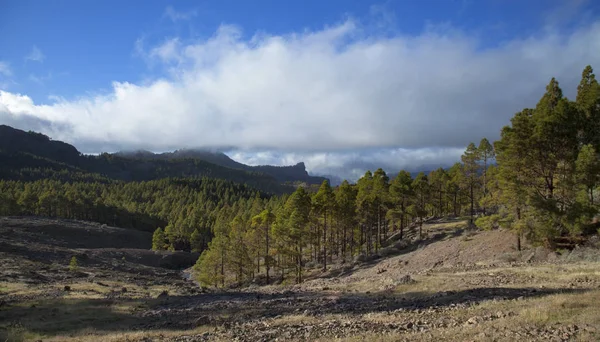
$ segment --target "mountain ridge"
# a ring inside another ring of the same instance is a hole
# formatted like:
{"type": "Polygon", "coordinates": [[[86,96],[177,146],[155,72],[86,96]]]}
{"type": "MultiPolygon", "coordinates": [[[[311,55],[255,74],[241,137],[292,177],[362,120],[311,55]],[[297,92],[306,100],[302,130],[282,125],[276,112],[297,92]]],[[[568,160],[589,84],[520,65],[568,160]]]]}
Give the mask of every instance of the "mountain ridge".
{"type": "Polygon", "coordinates": [[[326,178],[309,176],[303,163],[288,167],[265,166],[254,167],[236,162],[222,153],[191,150],[181,150],[159,154],[141,150],[133,152],[103,153],[95,156],[82,154],[72,145],[33,131],[28,132],[5,125],[0,126],[0,179],[30,179],[43,178],[75,170],[88,175],[83,178],[99,178],[106,177],[117,180],[132,181],[143,181],[170,177],[191,178],[203,177],[223,179],[252,186],[259,190],[272,193],[283,193],[293,191],[295,185],[302,184],[313,185],[321,182],[326,178]]]}
{"type": "Polygon", "coordinates": [[[254,166],[241,163],[234,160],[221,151],[214,151],[206,149],[180,149],[172,152],[156,153],[147,150],[125,151],[121,151],[114,153],[115,155],[145,159],[160,159],[164,160],[183,159],[200,159],[218,165],[230,168],[265,173],[271,175],[281,182],[303,182],[309,184],[319,184],[329,178],[321,176],[313,176],[308,174],[304,162],[300,162],[294,165],[281,166],[269,165],[258,165],[254,166]]]}

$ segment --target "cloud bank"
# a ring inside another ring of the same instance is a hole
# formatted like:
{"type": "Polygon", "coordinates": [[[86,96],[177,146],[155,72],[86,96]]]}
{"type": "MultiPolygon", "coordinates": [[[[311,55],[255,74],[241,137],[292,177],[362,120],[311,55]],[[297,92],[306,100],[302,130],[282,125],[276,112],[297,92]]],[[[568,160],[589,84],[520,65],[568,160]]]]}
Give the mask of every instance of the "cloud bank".
{"type": "Polygon", "coordinates": [[[179,148],[221,147],[233,150],[232,155],[242,161],[263,163],[260,158],[275,164],[303,159],[313,172],[326,173],[332,170],[344,170],[346,177],[368,163],[391,164],[400,168],[431,161],[452,163],[468,143],[486,137],[493,141],[515,112],[535,105],[551,77],[558,78],[566,95],[574,97],[580,73],[587,64],[600,68],[600,21],[587,24],[566,34],[547,30],[536,35],[513,40],[491,47],[482,40],[461,32],[431,28],[416,36],[380,35],[367,32],[358,22],[349,20],[317,31],[294,32],[284,35],[257,34],[245,40],[239,27],[223,24],[208,40],[188,41],[175,37],[155,46],[136,51],[164,68],[167,76],[139,84],[115,80],[110,92],[70,99],[55,98],[50,104],[37,104],[28,96],[0,90],[0,123],[8,122],[26,130],[33,121],[38,129],[54,138],[71,142],[85,152],[140,148],[161,151],[179,148]]]}

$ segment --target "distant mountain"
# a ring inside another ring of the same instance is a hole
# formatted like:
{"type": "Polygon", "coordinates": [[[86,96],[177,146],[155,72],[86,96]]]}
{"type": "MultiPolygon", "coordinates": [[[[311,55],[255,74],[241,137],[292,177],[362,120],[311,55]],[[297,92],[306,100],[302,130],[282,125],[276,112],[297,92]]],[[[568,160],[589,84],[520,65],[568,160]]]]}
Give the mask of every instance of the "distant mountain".
{"type": "Polygon", "coordinates": [[[93,180],[112,179],[130,181],[141,181],[171,177],[186,178],[195,178],[204,177],[222,179],[246,184],[268,193],[281,193],[294,191],[291,184],[318,184],[325,178],[309,176],[303,163],[288,167],[266,166],[249,166],[234,161],[223,153],[198,150],[181,150],[169,153],[156,154],[148,151],[120,152],[113,154],[104,153],[97,156],[83,155],[73,146],[60,141],[55,141],[40,133],[23,131],[4,125],[0,125],[0,179],[32,180],[47,178],[69,179],[75,175],[80,179],[93,180]]]}
{"type": "Polygon", "coordinates": [[[272,176],[280,182],[293,184],[304,183],[309,185],[314,184],[320,184],[327,178],[316,176],[310,176],[306,170],[305,164],[302,162],[292,166],[273,166],[269,165],[253,166],[246,165],[235,161],[225,154],[221,152],[198,149],[184,149],[171,152],[157,154],[147,151],[117,152],[115,155],[128,158],[156,160],[196,159],[229,168],[267,174],[272,176]]]}
{"type": "Polygon", "coordinates": [[[60,162],[77,165],[82,155],[74,146],[60,141],[53,141],[48,137],[40,133],[32,132],[27,132],[4,125],[0,125],[0,150],[10,154],[17,153],[25,153],[30,154],[60,162]]]}

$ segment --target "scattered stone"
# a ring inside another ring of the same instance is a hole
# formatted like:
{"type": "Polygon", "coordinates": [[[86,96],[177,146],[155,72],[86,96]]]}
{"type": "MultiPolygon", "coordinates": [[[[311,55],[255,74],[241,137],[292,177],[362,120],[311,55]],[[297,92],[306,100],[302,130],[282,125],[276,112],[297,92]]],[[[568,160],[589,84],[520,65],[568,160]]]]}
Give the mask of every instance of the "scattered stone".
{"type": "Polygon", "coordinates": [[[416,282],[409,274],[408,274],[399,278],[396,283],[398,285],[408,284],[412,284],[416,282]]]}
{"type": "Polygon", "coordinates": [[[474,316],[474,317],[469,318],[466,323],[470,325],[478,324],[481,320],[481,317],[474,316]]]}
{"type": "Polygon", "coordinates": [[[63,291],[67,292],[70,291],[71,291],[71,287],[67,285],[65,285],[63,289],[63,291]]]}
{"type": "Polygon", "coordinates": [[[126,293],[128,291],[126,287],[122,287],[121,291],[122,293],[126,293]]]}

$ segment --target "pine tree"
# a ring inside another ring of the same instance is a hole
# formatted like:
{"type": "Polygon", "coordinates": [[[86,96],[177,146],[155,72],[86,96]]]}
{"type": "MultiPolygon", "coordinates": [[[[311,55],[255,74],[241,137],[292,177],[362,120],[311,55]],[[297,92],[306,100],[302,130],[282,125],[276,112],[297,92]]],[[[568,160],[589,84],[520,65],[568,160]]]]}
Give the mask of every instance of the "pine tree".
{"type": "Polygon", "coordinates": [[[195,229],[192,233],[190,237],[190,241],[191,249],[194,252],[202,252],[203,247],[203,240],[202,236],[198,230],[199,229],[195,229]]]}
{"type": "Polygon", "coordinates": [[[357,195],[357,211],[360,227],[359,240],[359,244],[365,251],[367,256],[371,254],[372,240],[372,228],[373,222],[377,219],[373,215],[376,208],[374,195],[373,192],[373,176],[371,172],[367,171],[364,176],[359,179],[357,183],[358,192],[357,195]]]}
{"type": "Polygon", "coordinates": [[[373,198],[375,202],[376,217],[377,223],[377,236],[375,242],[375,252],[377,253],[378,249],[381,245],[382,232],[383,233],[387,232],[383,227],[389,199],[388,195],[389,183],[389,178],[383,169],[379,168],[374,172],[373,177],[373,198]]]}
{"type": "Polygon", "coordinates": [[[475,211],[474,205],[476,201],[475,195],[475,189],[477,185],[478,179],[478,172],[480,167],[478,163],[480,158],[478,149],[475,147],[474,143],[470,143],[464,153],[461,157],[463,164],[464,179],[466,187],[468,190],[470,202],[470,223],[473,224],[475,211]]]}
{"type": "Polygon", "coordinates": [[[577,89],[576,103],[578,107],[582,112],[583,116],[580,138],[583,145],[588,144],[592,144],[596,151],[600,150],[600,120],[600,86],[594,75],[592,67],[588,65],[585,68],[582,73],[582,78],[577,89]]]}
{"type": "Polygon", "coordinates": [[[444,202],[445,186],[449,178],[448,174],[446,172],[443,168],[439,168],[431,172],[428,176],[431,191],[432,199],[432,207],[435,208],[435,215],[442,217],[444,214],[444,202]]]}
{"type": "Polygon", "coordinates": [[[318,192],[314,196],[313,202],[317,212],[322,214],[323,220],[323,233],[322,231],[323,239],[323,252],[322,256],[323,270],[324,272],[326,270],[327,262],[327,246],[328,220],[331,213],[335,207],[335,197],[328,180],[324,180],[321,185],[318,192]]]}
{"type": "Polygon", "coordinates": [[[212,285],[216,287],[224,282],[223,275],[220,271],[221,262],[219,252],[217,248],[211,248],[215,242],[218,243],[218,240],[214,240],[209,244],[209,248],[204,250],[194,266],[194,277],[201,283],[209,286],[212,285]]]}
{"type": "Polygon", "coordinates": [[[157,228],[154,232],[153,234],[152,243],[152,250],[159,251],[159,250],[163,250],[165,249],[167,244],[166,242],[166,238],[164,232],[161,228],[157,228]]]}
{"type": "Polygon", "coordinates": [[[270,254],[269,252],[270,232],[272,224],[276,221],[276,216],[272,213],[270,209],[264,209],[260,214],[253,217],[252,220],[252,226],[258,230],[262,230],[263,234],[265,238],[265,246],[264,263],[266,270],[266,280],[268,284],[270,281],[269,273],[270,267],[270,254]]]}
{"type": "Polygon", "coordinates": [[[424,218],[427,214],[426,206],[427,204],[427,199],[429,195],[429,186],[427,176],[422,172],[417,175],[417,176],[412,183],[412,188],[414,192],[415,196],[414,204],[412,205],[410,210],[412,215],[418,219],[419,227],[419,239],[422,239],[423,237],[422,229],[424,218]]]}
{"type": "Polygon", "coordinates": [[[586,195],[586,201],[592,207],[596,205],[594,194],[595,191],[600,184],[600,160],[596,151],[593,146],[593,145],[589,144],[582,147],[578,155],[576,162],[576,178],[578,183],[583,189],[586,195]]]}
{"type": "MultiPolygon", "coordinates": [[[[493,147],[487,139],[483,138],[480,142],[478,149],[478,154],[482,162],[483,160],[482,181],[483,189],[482,198],[484,199],[484,203],[488,193],[487,186],[487,182],[488,160],[495,158],[495,153],[493,147]]],[[[484,204],[483,209],[483,215],[486,215],[486,208],[484,204]]]]}
{"type": "Polygon", "coordinates": [[[78,271],[78,262],[76,257],[74,255],[70,260],[69,266],[69,270],[70,272],[74,272],[78,271]]]}
{"type": "Polygon", "coordinates": [[[402,239],[405,226],[406,226],[406,219],[408,212],[408,208],[414,195],[412,185],[413,180],[409,172],[402,170],[398,174],[393,180],[390,185],[389,191],[391,200],[393,205],[391,209],[388,212],[388,216],[394,220],[399,221],[400,227],[400,239],[402,239]]]}
{"type": "Polygon", "coordinates": [[[504,205],[502,221],[517,235],[517,249],[521,251],[521,237],[525,234],[530,235],[530,225],[526,223],[526,217],[529,210],[529,187],[530,181],[533,177],[528,159],[533,148],[531,138],[534,129],[533,110],[527,109],[516,114],[511,120],[511,126],[504,127],[501,132],[501,139],[495,143],[499,168],[498,176],[501,194],[501,200],[504,205]]]}
{"type": "Polygon", "coordinates": [[[350,255],[352,255],[354,247],[354,228],[356,225],[356,191],[345,179],[336,191],[336,215],[338,223],[342,226],[342,249],[341,253],[342,259],[342,263],[345,263],[348,252],[347,247],[349,243],[349,247],[350,255]],[[350,242],[347,241],[349,237],[350,242]]]}
{"type": "Polygon", "coordinates": [[[236,276],[236,281],[241,285],[244,281],[248,279],[252,272],[252,261],[247,244],[244,238],[245,238],[246,228],[245,223],[239,215],[234,218],[231,224],[231,228],[229,232],[228,257],[228,264],[231,270],[236,276]]]}
{"type": "Polygon", "coordinates": [[[463,165],[460,163],[455,163],[448,171],[448,180],[445,187],[445,191],[448,198],[448,202],[452,204],[452,210],[453,216],[457,217],[461,214],[461,210],[463,202],[463,195],[462,191],[461,186],[464,182],[464,178],[463,165]]]}

